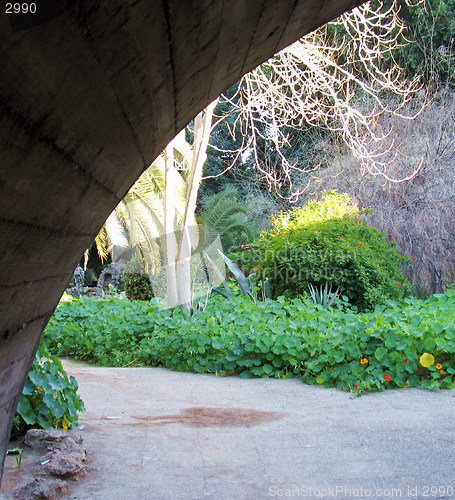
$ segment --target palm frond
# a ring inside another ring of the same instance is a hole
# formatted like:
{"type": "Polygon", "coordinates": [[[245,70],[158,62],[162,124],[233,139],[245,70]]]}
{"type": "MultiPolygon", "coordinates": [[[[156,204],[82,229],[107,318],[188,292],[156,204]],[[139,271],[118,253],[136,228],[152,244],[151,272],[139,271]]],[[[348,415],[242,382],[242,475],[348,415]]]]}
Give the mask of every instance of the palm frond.
{"type": "Polygon", "coordinates": [[[238,200],[238,191],[234,186],[228,185],[224,190],[220,192],[205,198],[202,203],[204,208],[199,217],[209,226],[217,230],[220,235],[223,247],[227,249],[231,247],[245,242],[245,239],[251,240],[255,237],[254,227],[248,217],[249,209],[249,204],[238,200]]]}
{"type": "Polygon", "coordinates": [[[105,226],[103,226],[98,234],[95,238],[95,242],[98,254],[102,262],[104,262],[107,260],[109,253],[109,240],[105,226]]]}

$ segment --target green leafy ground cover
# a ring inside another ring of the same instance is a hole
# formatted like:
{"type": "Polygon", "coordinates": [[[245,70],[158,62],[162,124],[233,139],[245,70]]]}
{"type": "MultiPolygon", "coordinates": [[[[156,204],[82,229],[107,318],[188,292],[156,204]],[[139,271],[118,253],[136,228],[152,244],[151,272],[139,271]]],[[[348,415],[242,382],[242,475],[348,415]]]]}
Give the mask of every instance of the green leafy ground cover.
{"type": "Polygon", "coordinates": [[[84,411],[84,405],[77,393],[78,385],[74,377],[68,375],[65,371],[60,360],[55,356],[51,355],[42,344],[38,350],[27,378],[23,392],[19,400],[17,409],[13,424],[12,439],[24,434],[29,428],[46,428],[53,427],[67,430],[78,424],[78,412],[84,411]]]}
{"type": "Polygon", "coordinates": [[[247,377],[301,377],[304,382],[358,392],[398,387],[421,386],[432,389],[455,387],[455,290],[448,290],[443,294],[434,295],[425,300],[407,298],[376,307],[373,312],[358,313],[346,308],[325,309],[308,301],[279,299],[255,303],[243,296],[226,299],[213,297],[205,311],[200,311],[190,317],[177,310],[159,310],[153,302],[132,301],[117,299],[102,301],[87,298],[61,303],[45,331],[43,341],[55,355],[72,357],[107,366],[123,366],[144,365],[161,366],[177,370],[247,377]]]}

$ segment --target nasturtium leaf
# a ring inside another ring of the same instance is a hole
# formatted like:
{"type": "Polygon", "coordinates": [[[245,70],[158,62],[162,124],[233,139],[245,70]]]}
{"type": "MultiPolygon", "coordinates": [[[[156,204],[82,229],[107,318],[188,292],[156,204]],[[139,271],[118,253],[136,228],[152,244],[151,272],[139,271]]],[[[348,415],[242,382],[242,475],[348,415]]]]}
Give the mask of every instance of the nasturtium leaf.
{"type": "Polygon", "coordinates": [[[58,376],[51,376],[53,377],[49,377],[49,384],[51,388],[55,390],[59,390],[64,389],[68,387],[68,384],[66,380],[62,376],[56,377],[58,376]]]}
{"type": "Polygon", "coordinates": [[[29,401],[23,396],[21,396],[18,404],[17,411],[23,419],[27,425],[32,425],[36,423],[36,417],[33,409],[29,401]]]}
{"type": "Polygon", "coordinates": [[[31,381],[27,379],[22,394],[26,396],[28,395],[32,395],[35,390],[35,386],[31,381]]]}
{"type": "Polygon", "coordinates": [[[28,376],[31,381],[32,382],[37,386],[47,387],[48,385],[48,377],[46,374],[34,371],[30,371],[28,376]]]}
{"type": "Polygon", "coordinates": [[[429,337],[425,339],[423,343],[423,348],[428,351],[430,351],[434,349],[436,344],[434,338],[430,337],[429,337]]]}
{"type": "Polygon", "coordinates": [[[374,354],[375,358],[380,362],[387,353],[387,349],[384,347],[380,347],[376,349],[374,354]]]}

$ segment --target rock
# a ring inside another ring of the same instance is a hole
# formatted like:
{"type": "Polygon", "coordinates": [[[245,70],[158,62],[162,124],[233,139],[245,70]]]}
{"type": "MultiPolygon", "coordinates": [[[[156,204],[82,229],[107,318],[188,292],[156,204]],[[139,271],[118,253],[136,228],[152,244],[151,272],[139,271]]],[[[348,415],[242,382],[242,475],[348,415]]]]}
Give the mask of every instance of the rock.
{"type": "Polygon", "coordinates": [[[76,298],[79,298],[81,295],[79,291],[76,287],[69,287],[71,288],[67,288],[66,291],[67,294],[71,295],[76,298]]]}
{"type": "Polygon", "coordinates": [[[78,475],[85,472],[86,463],[86,458],[85,451],[81,452],[69,452],[57,450],[52,453],[51,458],[49,463],[45,465],[48,474],[54,476],[65,478],[73,478],[78,475]]]}
{"type": "Polygon", "coordinates": [[[100,275],[97,284],[97,288],[107,288],[111,285],[118,287],[121,281],[123,270],[126,264],[126,260],[121,259],[107,265],[103,270],[100,275]]]}
{"type": "Polygon", "coordinates": [[[25,440],[25,444],[33,449],[40,451],[46,451],[59,450],[71,452],[83,450],[83,446],[75,441],[74,437],[67,432],[54,429],[31,429],[26,433],[25,440]]]}
{"type": "Polygon", "coordinates": [[[22,464],[21,476],[17,476],[16,486],[20,482],[18,486],[5,492],[4,496],[0,495],[0,500],[29,500],[56,499],[66,495],[69,489],[66,480],[75,480],[85,471],[86,463],[86,451],[82,445],[82,441],[74,432],[70,431],[32,429],[28,431],[25,437],[24,444],[27,448],[32,448],[28,452],[29,456],[28,461],[22,464]]]}
{"type": "Polygon", "coordinates": [[[85,287],[83,291],[83,295],[90,297],[102,298],[104,297],[104,293],[102,289],[97,287],[85,287]]]}
{"type": "Polygon", "coordinates": [[[74,271],[72,280],[73,286],[67,289],[66,292],[73,296],[77,298],[81,296],[83,291],[84,285],[84,281],[85,271],[79,264],[74,271]]]}
{"type": "Polygon", "coordinates": [[[9,494],[12,498],[20,500],[41,500],[57,498],[68,492],[69,488],[66,482],[56,479],[34,478],[10,492],[9,494]]]}
{"type": "Polygon", "coordinates": [[[85,273],[83,268],[82,267],[78,265],[75,270],[73,274],[74,284],[74,288],[81,294],[83,289],[84,283],[84,277],[85,273]]]}
{"type": "Polygon", "coordinates": [[[48,462],[43,465],[46,472],[50,475],[64,478],[73,477],[84,472],[86,465],[86,451],[82,445],[66,432],[52,429],[48,430],[32,429],[27,432],[25,439],[25,444],[35,450],[42,452],[47,452],[47,460],[42,460],[48,462]]]}

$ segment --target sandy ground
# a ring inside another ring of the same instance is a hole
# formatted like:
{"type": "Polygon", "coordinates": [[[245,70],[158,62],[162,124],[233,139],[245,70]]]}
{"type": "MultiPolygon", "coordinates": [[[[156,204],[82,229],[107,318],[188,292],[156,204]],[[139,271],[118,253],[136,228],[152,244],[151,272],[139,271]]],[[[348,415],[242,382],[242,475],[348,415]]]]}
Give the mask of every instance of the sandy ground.
{"type": "Polygon", "coordinates": [[[353,398],[351,394],[304,384],[297,379],[249,379],[182,373],[156,368],[99,368],[72,361],[64,361],[66,370],[76,377],[87,409],[75,433],[80,434],[88,451],[88,464],[86,477],[72,484],[68,498],[84,500],[187,500],[191,499],[250,500],[274,498],[455,498],[455,391],[432,392],[421,389],[402,389],[369,394],[353,398]]]}

